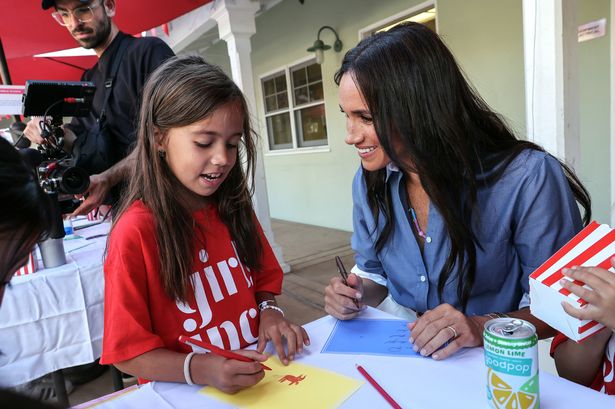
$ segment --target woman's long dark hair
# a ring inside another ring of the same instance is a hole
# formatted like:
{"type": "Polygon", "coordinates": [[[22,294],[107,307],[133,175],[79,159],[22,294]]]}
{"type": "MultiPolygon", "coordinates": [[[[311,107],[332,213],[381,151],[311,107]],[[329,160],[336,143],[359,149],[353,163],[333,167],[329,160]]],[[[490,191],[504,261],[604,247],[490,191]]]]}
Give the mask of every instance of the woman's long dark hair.
{"type": "MultiPolygon", "coordinates": [[[[17,243],[15,254],[11,256],[11,260],[1,260],[0,271],[3,275],[13,273],[5,270],[27,256],[37,242],[49,231],[51,219],[49,198],[41,189],[33,169],[26,164],[16,149],[4,139],[0,137],[0,239],[13,241],[17,243]]],[[[4,281],[8,277],[2,276],[0,280],[4,281]]]]}
{"type": "Polygon", "coordinates": [[[156,220],[157,241],[160,255],[160,276],[166,293],[172,298],[185,301],[193,266],[195,241],[194,230],[196,226],[190,209],[177,198],[179,182],[169,168],[166,162],[159,157],[158,147],[170,129],[189,125],[208,117],[217,109],[228,103],[238,102],[243,114],[243,135],[236,163],[225,180],[211,197],[223,222],[228,228],[242,263],[254,271],[258,271],[261,262],[262,248],[252,208],[251,195],[253,188],[246,175],[250,175],[250,181],[254,180],[255,142],[256,136],[251,128],[246,101],[237,85],[218,67],[208,63],[198,56],[172,57],[151,74],[144,87],[140,112],[136,151],[136,163],[132,169],[127,189],[121,201],[119,210],[114,220],[114,225],[135,200],[140,200],[150,209],[156,220]]]}
{"type": "MultiPolygon", "coordinates": [[[[480,246],[472,230],[472,214],[475,209],[478,188],[495,183],[518,154],[527,149],[545,151],[536,144],[516,138],[503,119],[490,108],[466,81],[452,54],[436,33],[419,23],[403,23],[385,32],[377,33],[363,40],[354,48],[347,52],[334,80],[339,84],[343,75],[349,74],[357,85],[370,111],[380,143],[390,159],[406,172],[415,172],[419,175],[422,186],[442,216],[451,242],[451,249],[439,278],[438,293],[441,299],[445,285],[453,273],[458,276],[457,294],[464,311],[476,278],[476,246],[480,246]]],[[[367,188],[369,205],[376,221],[381,213],[385,221],[384,227],[376,241],[376,249],[380,252],[393,230],[391,193],[385,185],[386,169],[371,172],[363,170],[367,188]]],[[[589,194],[571,169],[560,161],[566,177],[576,199],[585,209],[584,224],[588,223],[591,215],[589,194]]]]}

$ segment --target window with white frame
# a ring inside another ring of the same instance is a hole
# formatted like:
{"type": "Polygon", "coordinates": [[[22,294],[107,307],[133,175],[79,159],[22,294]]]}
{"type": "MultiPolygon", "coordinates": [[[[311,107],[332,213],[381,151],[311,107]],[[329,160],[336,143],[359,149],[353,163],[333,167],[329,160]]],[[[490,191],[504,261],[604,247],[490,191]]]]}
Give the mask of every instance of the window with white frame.
{"type": "Polygon", "coordinates": [[[285,68],[278,72],[270,75],[261,80],[263,92],[265,116],[269,145],[269,151],[322,146],[327,145],[327,136],[324,97],[321,66],[313,60],[285,68]]]}

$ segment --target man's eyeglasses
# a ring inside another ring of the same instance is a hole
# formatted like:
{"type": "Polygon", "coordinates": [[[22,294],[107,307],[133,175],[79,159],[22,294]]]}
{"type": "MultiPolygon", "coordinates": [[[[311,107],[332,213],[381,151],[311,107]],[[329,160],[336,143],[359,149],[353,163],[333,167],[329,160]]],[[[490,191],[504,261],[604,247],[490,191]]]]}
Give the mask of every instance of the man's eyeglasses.
{"type": "Polygon", "coordinates": [[[55,21],[62,26],[66,26],[70,25],[73,16],[79,23],[83,23],[91,21],[93,18],[93,10],[101,5],[98,1],[88,6],[84,6],[78,7],[72,10],[62,10],[56,11],[51,14],[55,21]]]}

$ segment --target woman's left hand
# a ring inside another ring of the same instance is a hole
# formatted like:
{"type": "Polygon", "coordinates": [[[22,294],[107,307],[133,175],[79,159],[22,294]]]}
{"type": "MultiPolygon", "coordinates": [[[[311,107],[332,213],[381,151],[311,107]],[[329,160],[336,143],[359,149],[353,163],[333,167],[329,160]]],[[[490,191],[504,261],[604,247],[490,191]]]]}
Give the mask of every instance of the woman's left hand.
{"type": "Polygon", "coordinates": [[[263,352],[268,341],[272,341],[279,357],[282,363],[286,366],[293,359],[297,353],[302,353],[304,345],[310,345],[309,337],[304,328],[289,321],[279,312],[272,309],[262,310],[260,314],[259,339],[258,337],[257,351],[261,353],[263,352]],[[288,350],[287,353],[284,346],[283,339],[285,337],[288,350]]]}
{"type": "Polygon", "coordinates": [[[414,322],[407,324],[412,333],[409,341],[414,344],[414,350],[425,356],[430,356],[434,359],[439,360],[445,359],[463,347],[473,347],[482,345],[483,324],[489,318],[480,316],[468,317],[449,304],[442,304],[432,310],[428,310],[414,322]]]}

